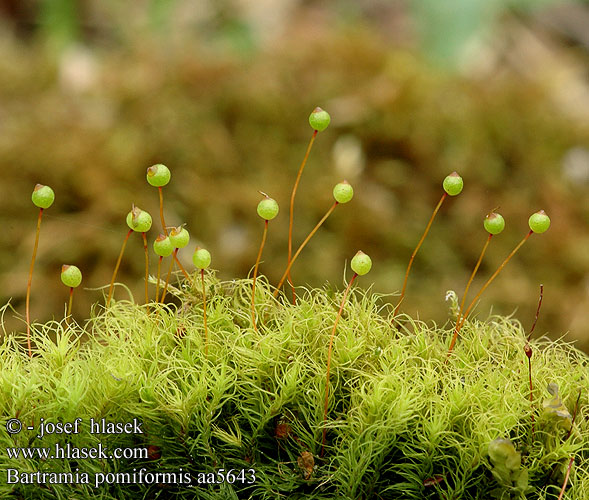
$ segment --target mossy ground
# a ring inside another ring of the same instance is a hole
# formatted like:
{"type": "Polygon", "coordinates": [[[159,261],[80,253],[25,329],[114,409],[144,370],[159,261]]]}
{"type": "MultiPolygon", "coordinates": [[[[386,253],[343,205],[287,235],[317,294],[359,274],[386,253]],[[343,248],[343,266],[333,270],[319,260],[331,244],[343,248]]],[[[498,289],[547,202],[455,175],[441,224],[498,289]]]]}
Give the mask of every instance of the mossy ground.
{"type": "Polygon", "coordinates": [[[328,420],[323,422],[327,346],[343,292],[330,289],[299,289],[296,307],[283,297],[275,301],[263,278],[256,289],[259,332],[252,329],[250,313],[251,280],[219,281],[207,274],[209,346],[205,357],[202,297],[198,286],[172,289],[178,304],[139,306],[129,301],[114,301],[107,310],[97,305],[90,320],[82,326],[61,321],[34,325],[35,352],[31,360],[23,347],[23,334],[6,335],[0,349],[0,401],[3,427],[10,417],[36,427],[11,436],[2,430],[0,469],[15,468],[21,472],[78,470],[90,474],[92,484],[7,484],[5,474],[0,481],[0,498],[37,499],[135,498],[284,499],[440,499],[557,498],[569,458],[576,457],[564,499],[582,499],[589,489],[588,357],[567,344],[539,339],[532,342],[534,403],[530,405],[524,330],[519,323],[504,316],[466,322],[453,356],[447,361],[447,348],[454,323],[438,326],[400,315],[398,327],[391,327],[391,311],[381,296],[362,289],[362,281],[352,289],[337,331],[332,358],[328,420]],[[148,459],[90,459],[70,460],[8,459],[6,447],[52,447],[57,443],[74,447],[149,448],[148,459]],[[509,438],[522,457],[521,467],[528,470],[530,488],[525,492],[497,483],[488,454],[489,443],[498,438],[509,438]],[[580,389],[582,391],[571,437],[542,409],[548,383],[557,383],[564,404],[572,415],[580,389]],[[96,473],[116,473],[119,481],[143,468],[150,473],[189,473],[192,485],[171,483],[162,476],[152,484],[93,484],[96,473]],[[87,430],[90,418],[123,423],[136,418],[143,423],[144,434],[93,435],[87,430]],[[255,470],[255,482],[213,485],[196,483],[219,469],[255,470]],[[34,438],[40,418],[54,422],[84,419],[81,433],[34,438]],[[324,456],[320,457],[323,427],[328,429],[324,456]]]}

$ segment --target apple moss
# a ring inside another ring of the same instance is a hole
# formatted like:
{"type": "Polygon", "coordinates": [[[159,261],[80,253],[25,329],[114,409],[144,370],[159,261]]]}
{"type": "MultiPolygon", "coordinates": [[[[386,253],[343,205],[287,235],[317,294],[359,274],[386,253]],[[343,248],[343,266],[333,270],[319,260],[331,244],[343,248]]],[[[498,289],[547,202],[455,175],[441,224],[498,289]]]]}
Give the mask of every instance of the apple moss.
{"type": "Polygon", "coordinates": [[[276,300],[263,276],[258,282],[258,332],[252,328],[250,314],[251,279],[220,282],[207,271],[208,353],[205,357],[202,298],[199,287],[173,288],[178,305],[149,304],[149,308],[115,300],[106,310],[96,306],[93,316],[83,326],[58,322],[31,325],[36,346],[30,359],[22,345],[25,335],[6,335],[0,347],[0,400],[3,427],[11,417],[21,420],[25,430],[12,435],[0,432],[0,496],[26,499],[89,498],[270,499],[418,499],[557,498],[570,457],[575,457],[564,499],[581,499],[589,489],[588,357],[568,344],[543,339],[532,341],[534,401],[530,404],[524,330],[516,320],[502,317],[466,321],[453,355],[447,359],[447,345],[452,334],[453,318],[441,327],[399,314],[391,327],[392,314],[383,297],[357,287],[351,291],[334,340],[327,421],[323,420],[327,344],[342,292],[325,289],[299,290],[296,306],[281,297],[276,300]],[[6,447],[47,447],[53,452],[57,443],[63,447],[145,450],[135,458],[62,460],[10,459],[6,447]],[[90,484],[8,484],[8,468],[22,475],[44,472],[87,474],[90,484]],[[111,423],[140,421],[142,433],[102,435],[89,433],[90,418],[111,423]],[[41,418],[49,422],[72,422],[83,419],[79,434],[52,434],[36,439],[41,418]],[[219,469],[232,470],[236,481],[209,485],[219,469]],[[320,456],[323,427],[327,427],[325,454],[320,456]],[[558,409],[551,408],[554,387],[558,387],[558,409]],[[96,488],[95,478],[109,478],[96,488]],[[574,425],[575,403],[582,388],[574,425]],[[140,472],[144,482],[131,481],[140,472]],[[503,442],[506,452],[495,449],[503,442]]]}

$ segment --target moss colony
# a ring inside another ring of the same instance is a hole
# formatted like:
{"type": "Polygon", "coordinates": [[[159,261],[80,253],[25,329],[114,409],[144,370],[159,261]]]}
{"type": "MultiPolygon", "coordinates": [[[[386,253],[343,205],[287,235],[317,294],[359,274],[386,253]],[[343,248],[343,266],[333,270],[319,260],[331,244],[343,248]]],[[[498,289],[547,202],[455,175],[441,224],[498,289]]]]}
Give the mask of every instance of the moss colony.
{"type": "Polygon", "coordinates": [[[502,317],[466,322],[453,355],[447,359],[448,342],[454,322],[440,328],[399,314],[400,329],[390,326],[391,312],[378,295],[353,287],[339,323],[331,363],[329,410],[326,422],[323,418],[327,345],[342,294],[325,289],[299,290],[296,306],[274,298],[262,279],[258,284],[256,307],[260,317],[257,332],[252,328],[250,313],[251,279],[221,283],[207,272],[208,351],[206,356],[201,287],[173,287],[180,304],[140,306],[120,299],[94,315],[84,327],[63,321],[32,325],[37,347],[30,359],[16,336],[8,336],[1,347],[0,398],[4,419],[15,418],[36,430],[2,435],[2,448],[33,447],[73,449],[126,449],[128,458],[87,458],[75,455],[69,460],[1,455],[2,469],[18,471],[18,482],[9,485],[5,474],[0,491],[3,497],[33,499],[74,498],[201,498],[206,499],[257,498],[390,498],[424,499],[558,498],[571,457],[575,459],[564,498],[581,499],[589,489],[587,391],[575,405],[580,389],[587,387],[587,358],[566,344],[532,340],[534,397],[530,404],[525,344],[527,335],[516,321],[502,317]],[[140,433],[91,434],[90,419],[107,424],[141,422],[140,433]],[[38,435],[41,421],[71,423],[81,417],[79,433],[38,435]],[[41,486],[36,472],[74,474],[60,478],[79,484],[49,484],[60,476],[47,474],[41,486]],[[327,428],[326,446],[321,457],[322,429],[327,428]]]}

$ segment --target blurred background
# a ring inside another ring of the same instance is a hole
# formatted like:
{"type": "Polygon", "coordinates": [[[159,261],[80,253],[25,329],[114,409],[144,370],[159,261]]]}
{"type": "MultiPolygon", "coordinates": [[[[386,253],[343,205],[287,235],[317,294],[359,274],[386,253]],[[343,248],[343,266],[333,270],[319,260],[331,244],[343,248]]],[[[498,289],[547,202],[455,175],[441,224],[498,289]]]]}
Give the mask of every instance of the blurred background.
{"type": "MultiPolygon", "coordinates": [[[[103,292],[91,289],[107,285],[126,232],[125,217],[133,202],[154,216],[149,246],[160,230],[157,190],[145,182],[148,166],[162,162],[172,170],[172,181],[163,189],[167,225],[186,223],[193,240],[179,255],[189,270],[195,245],[208,247],[221,280],[247,276],[254,264],[264,225],[255,212],[261,189],[281,203],[281,214],[271,223],[261,271],[275,285],[286,264],[289,195],[311,133],[307,117],[319,105],[333,117],[330,127],[317,138],[298,191],[295,209],[295,248],[332,203],[332,187],[344,178],[356,189],[352,203],[338,207],[298,260],[291,275],[298,285],[343,287],[345,263],[360,249],[372,255],[374,270],[357,284],[387,295],[400,289],[409,258],[442,192],[442,178],[456,169],[465,180],[464,193],[445,202],[413,266],[402,311],[444,324],[448,317],[447,289],[461,294],[487,236],[482,227],[483,216],[497,206],[506,219],[507,229],[492,241],[473,288],[473,294],[526,233],[529,214],[544,208],[553,221],[548,233],[532,236],[484,295],[476,313],[483,319],[490,313],[513,314],[529,329],[535,317],[540,282],[545,285],[544,301],[535,335],[563,336],[589,351],[589,5],[586,1],[514,0],[347,0],[316,2],[300,0],[36,0],[0,0],[0,304],[9,301],[20,316],[9,310],[3,317],[6,331],[24,330],[24,299],[38,211],[29,198],[36,182],[53,186],[57,201],[44,215],[31,297],[31,317],[39,321],[62,318],[68,292],[58,279],[62,263],[78,265],[84,274],[83,289],[76,292],[73,314],[82,321],[103,292]]],[[[118,276],[142,302],[144,263],[140,238],[132,235],[118,276]]]]}

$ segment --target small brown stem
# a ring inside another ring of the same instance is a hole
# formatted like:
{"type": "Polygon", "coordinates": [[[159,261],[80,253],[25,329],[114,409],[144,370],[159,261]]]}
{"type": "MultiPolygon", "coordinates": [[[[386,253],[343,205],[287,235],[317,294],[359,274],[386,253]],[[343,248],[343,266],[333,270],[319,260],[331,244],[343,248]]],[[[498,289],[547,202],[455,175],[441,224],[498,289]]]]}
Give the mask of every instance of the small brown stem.
{"type": "Polygon", "coordinates": [[[251,311],[252,321],[253,326],[255,331],[257,331],[256,319],[255,314],[255,294],[256,282],[259,264],[265,243],[267,234],[268,226],[268,220],[265,220],[264,229],[261,243],[257,257],[254,269],[252,287],[251,311]]]}
{"type": "Polygon", "coordinates": [[[145,294],[146,304],[149,302],[148,291],[149,267],[148,248],[146,234],[145,232],[142,232],[142,236],[144,245],[145,261],[145,294]]]}
{"type": "Polygon", "coordinates": [[[44,208],[40,208],[38,217],[37,222],[35,239],[32,257],[30,267],[28,281],[27,285],[26,300],[25,310],[26,310],[27,343],[28,355],[32,357],[31,341],[30,334],[30,295],[33,271],[34,269],[34,265],[38,248],[40,229],[41,222],[44,208]]]}
{"type": "Polygon", "coordinates": [[[185,269],[177,257],[178,249],[176,248],[173,254],[173,258],[186,279],[191,283],[192,283],[190,276],[185,269]]]}
{"type": "MultiPolygon", "coordinates": [[[[331,332],[328,350],[326,377],[325,399],[323,421],[325,423],[327,419],[329,391],[330,368],[333,344],[334,339],[338,323],[340,318],[349,292],[354,281],[358,275],[355,272],[345,291],[333,328],[331,332]]],[[[325,426],[323,430],[321,452],[320,456],[323,456],[327,429],[325,426]]]]}
{"type": "Polygon", "coordinates": [[[157,268],[156,292],[155,300],[156,304],[159,302],[159,289],[160,279],[161,269],[161,265],[163,258],[163,256],[159,256],[157,268]]]}
{"type": "Polygon", "coordinates": [[[458,320],[460,320],[462,313],[466,297],[473,280],[479,268],[488,246],[492,238],[493,234],[489,233],[488,237],[484,245],[477,262],[467,283],[463,296],[459,309],[458,320]]]}
{"type": "Polygon", "coordinates": [[[168,236],[168,233],[164,218],[163,207],[163,191],[161,186],[158,186],[159,197],[160,209],[160,217],[163,230],[165,236],[168,236]]]}
{"type": "MultiPolygon", "coordinates": [[[[532,370],[532,366],[531,362],[532,354],[532,350],[527,343],[524,349],[525,353],[528,359],[529,388],[530,392],[529,397],[531,406],[533,406],[533,393],[532,370]]],[[[532,426],[531,431],[532,429],[532,443],[535,439],[535,416],[533,411],[531,415],[532,426]]]]}
{"type": "Polygon", "coordinates": [[[120,252],[117,261],[110,284],[109,289],[108,298],[107,296],[106,306],[108,307],[110,303],[112,296],[114,284],[118,270],[120,266],[121,262],[126,246],[129,237],[133,231],[132,229],[129,229],[125,238],[120,252]]]}
{"type": "Polygon", "coordinates": [[[334,210],[338,204],[338,202],[334,202],[334,203],[322,218],[316,225],[308,235],[299,247],[294,255],[289,261],[287,267],[276,288],[272,295],[277,298],[279,291],[285,280],[289,276],[289,272],[292,266],[299,255],[308,242],[334,210]]]}
{"type": "Polygon", "coordinates": [[[559,495],[558,500],[562,500],[564,496],[565,490],[567,485],[571,470],[574,461],[574,457],[571,457],[568,464],[562,488],[559,495]]]}
{"type": "Polygon", "coordinates": [[[175,257],[171,260],[166,279],[165,283],[160,302],[161,303],[163,304],[166,295],[169,282],[174,262],[178,259],[175,258],[179,248],[174,249],[173,257],[175,257]]]}
{"type": "Polygon", "coordinates": [[[208,333],[207,320],[206,297],[206,292],[204,276],[204,269],[201,269],[202,290],[203,298],[203,321],[205,336],[205,357],[209,356],[208,355],[208,333]]]}
{"type": "MultiPolygon", "coordinates": [[[[292,236],[294,216],[294,202],[296,194],[301,177],[312,147],[318,133],[315,129],[308,145],[305,155],[299,168],[293,189],[291,194],[289,216],[288,248],[288,259],[287,264],[290,264],[292,253],[292,236]]],[[[289,270],[287,274],[293,295],[293,303],[297,302],[296,301],[295,289],[290,274],[289,270]]]]}
{"type": "Polygon", "coordinates": [[[530,230],[527,234],[505,259],[489,279],[485,283],[475,297],[471,302],[462,316],[457,322],[448,352],[448,357],[451,355],[459,333],[469,313],[476,303],[486,288],[488,287],[519,249],[528,239],[534,232],[530,230]]]}
{"type": "Polygon", "coordinates": [[[539,299],[535,316],[534,321],[528,335],[527,340],[527,344],[530,341],[532,334],[535,329],[538,320],[543,298],[543,284],[540,284],[540,290],[539,299]]]}
{"type": "Polygon", "coordinates": [[[408,278],[409,273],[416,255],[429,231],[436,216],[442,204],[448,195],[445,191],[435,208],[423,234],[411,256],[409,263],[407,267],[404,279],[400,297],[399,301],[393,312],[393,321],[397,313],[403,300],[405,295],[408,278]]]}
{"type": "Polygon", "coordinates": [[[293,283],[292,278],[290,271],[289,270],[288,277],[288,282],[292,292],[292,304],[295,305],[296,305],[296,290],[293,283]]]}
{"type": "Polygon", "coordinates": [[[69,319],[71,315],[72,310],[73,298],[74,287],[70,287],[69,298],[67,311],[66,316],[66,324],[69,325],[69,319]]]}
{"type": "MultiPolygon", "coordinates": [[[[533,352],[529,342],[536,325],[541,307],[543,298],[543,284],[540,284],[540,292],[539,299],[534,321],[527,337],[525,346],[524,347],[524,351],[528,359],[528,363],[529,383],[530,393],[529,397],[531,405],[533,405],[533,393],[532,370],[532,365],[531,360],[533,352]]],[[[533,413],[531,414],[532,426],[532,442],[535,438],[535,417],[533,413]]]]}

